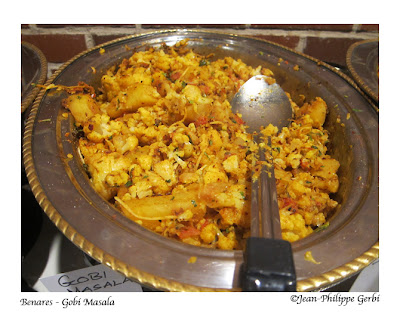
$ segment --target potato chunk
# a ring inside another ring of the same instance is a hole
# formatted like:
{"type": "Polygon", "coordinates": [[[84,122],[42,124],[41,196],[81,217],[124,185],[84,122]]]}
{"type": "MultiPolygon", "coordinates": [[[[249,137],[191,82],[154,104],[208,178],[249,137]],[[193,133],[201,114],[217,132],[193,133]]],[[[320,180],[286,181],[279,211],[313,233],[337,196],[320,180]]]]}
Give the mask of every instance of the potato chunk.
{"type": "Polygon", "coordinates": [[[79,93],[68,96],[68,98],[63,100],[63,106],[71,111],[72,114],[76,121],[77,125],[81,125],[92,117],[96,114],[100,114],[100,110],[95,99],[90,96],[86,94],[80,93],[79,93]]]}
{"type": "Polygon", "coordinates": [[[340,164],[336,159],[330,158],[326,158],[321,161],[323,161],[323,165],[316,171],[312,171],[312,175],[320,177],[326,179],[332,178],[336,173],[340,166],[340,164]]]}
{"type": "Polygon", "coordinates": [[[150,85],[140,84],[136,84],[123,91],[119,92],[118,95],[113,98],[110,103],[106,109],[108,115],[112,118],[116,118],[121,116],[126,113],[131,113],[136,111],[141,107],[151,106],[155,104],[158,100],[160,96],[156,89],[150,85]]]}
{"type": "Polygon", "coordinates": [[[323,99],[319,97],[316,97],[311,103],[307,103],[301,107],[299,111],[301,115],[304,115],[309,114],[309,115],[313,122],[313,127],[317,127],[316,128],[320,127],[324,124],[327,112],[327,105],[323,99]]]}
{"type": "Polygon", "coordinates": [[[190,210],[192,214],[200,213],[204,213],[206,208],[205,204],[201,203],[198,197],[198,188],[194,187],[193,189],[180,191],[172,194],[173,195],[157,196],[147,197],[140,199],[133,199],[126,201],[122,201],[116,198],[122,210],[126,216],[130,217],[132,216],[139,219],[150,220],[160,220],[170,218],[178,218],[185,213],[185,211],[190,210]]]}

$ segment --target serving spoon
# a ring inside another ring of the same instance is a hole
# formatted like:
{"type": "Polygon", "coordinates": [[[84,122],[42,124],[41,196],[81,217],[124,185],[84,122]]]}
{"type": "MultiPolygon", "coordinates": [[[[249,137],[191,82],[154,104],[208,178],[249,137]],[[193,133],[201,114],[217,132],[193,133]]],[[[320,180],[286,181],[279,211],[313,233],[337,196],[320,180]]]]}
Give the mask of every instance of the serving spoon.
{"type": "MultiPolygon", "coordinates": [[[[273,163],[262,163],[260,172],[255,173],[255,163],[253,167],[251,194],[251,237],[247,241],[241,275],[242,291],[296,291],[296,278],[292,252],[290,243],[282,240],[279,211],[273,163]]],[[[232,111],[240,113],[247,126],[247,131],[253,134],[254,141],[260,144],[262,140],[260,133],[261,128],[272,124],[280,130],[288,125],[293,116],[291,103],[288,97],[281,87],[276,83],[271,82],[271,78],[262,75],[258,75],[251,78],[240,88],[231,101],[232,111]]],[[[259,161],[265,161],[265,151],[259,145],[259,161]]],[[[272,142],[268,136],[268,148],[272,142]]]]}

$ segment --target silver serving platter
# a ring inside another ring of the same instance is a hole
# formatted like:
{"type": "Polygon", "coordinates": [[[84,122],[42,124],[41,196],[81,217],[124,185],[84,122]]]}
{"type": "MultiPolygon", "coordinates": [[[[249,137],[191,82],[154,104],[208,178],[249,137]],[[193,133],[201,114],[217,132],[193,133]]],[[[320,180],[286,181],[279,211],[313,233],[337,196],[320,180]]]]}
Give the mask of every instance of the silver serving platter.
{"type": "MultiPolygon", "coordinates": [[[[223,33],[180,30],[169,30],[131,36],[112,41],[79,54],[62,66],[47,82],[67,86],[76,85],[80,80],[99,88],[101,77],[109,67],[118,63],[133,53],[130,49],[142,50],[148,47],[157,47],[163,44],[172,45],[181,40],[188,38],[189,47],[202,54],[214,53],[216,58],[227,56],[240,59],[252,66],[263,65],[273,70],[279,84],[297,100],[300,94],[304,94],[307,100],[319,95],[327,102],[329,110],[325,127],[330,133],[332,156],[340,161],[341,165],[338,173],[341,185],[335,199],[339,202],[339,206],[328,228],[292,244],[297,277],[297,291],[318,290],[329,287],[359,272],[379,257],[378,196],[378,112],[351,79],[322,62],[284,47],[266,41],[223,33]],[[305,260],[306,251],[311,251],[318,264],[305,260]],[[104,48],[105,52],[101,54],[99,48],[104,48]]],[[[23,158],[29,182],[38,201],[51,220],[71,241],[96,260],[147,286],[170,291],[240,291],[239,273],[243,258],[243,252],[218,250],[192,246],[160,236],[127,219],[94,191],[84,170],[73,138],[74,126],[72,117],[63,115],[66,111],[61,105],[61,100],[66,97],[66,93],[43,89],[36,99],[29,117],[24,136],[23,158]],[[196,262],[188,263],[190,257],[196,257],[196,262]]]]}
{"type": "Polygon", "coordinates": [[[352,76],[356,82],[375,102],[379,102],[379,40],[365,40],[363,41],[357,42],[351,45],[346,54],[346,64],[352,76]]]}
{"type": "Polygon", "coordinates": [[[25,112],[35,99],[41,89],[35,85],[40,85],[44,84],[47,78],[47,61],[42,51],[35,46],[29,43],[25,42],[21,42],[21,113],[25,112]]]}

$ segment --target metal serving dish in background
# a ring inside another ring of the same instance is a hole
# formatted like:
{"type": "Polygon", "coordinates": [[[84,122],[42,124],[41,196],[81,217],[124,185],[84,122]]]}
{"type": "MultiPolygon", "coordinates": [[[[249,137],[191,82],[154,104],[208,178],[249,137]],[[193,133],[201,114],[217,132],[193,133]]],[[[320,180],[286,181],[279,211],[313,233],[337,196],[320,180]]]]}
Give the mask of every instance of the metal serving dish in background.
{"type": "Polygon", "coordinates": [[[25,42],[21,42],[21,113],[23,113],[32,103],[38,94],[41,89],[31,84],[42,84],[46,81],[47,75],[47,61],[42,51],[35,46],[29,43],[25,42]]]}
{"type": "MultiPolygon", "coordinates": [[[[132,54],[126,47],[139,50],[164,44],[171,45],[182,39],[189,38],[189,47],[202,54],[215,53],[215,58],[229,56],[241,59],[252,66],[263,65],[273,70],[280,85],[296,99],[301,94],[305,95],[307,100],[319,95],[328,103],[329,112],[325,126],[330,133],[332,156],[340,161],[341,166],[339,170],[340,188],[335,198],[340,204],[328,228],[292,244],[296,269],[298,291],[318,290],[329,287],[359,272],[378,257],[378,115],[376,110],[352,80],[324,63],[270,42],[221,33],[180,30],[171,30],[127,37],[104,44],[105,53],[101,54],[98,46],[75,57],[57,71],[46,84],[76,85],[80,80],[97,87],[106,69],[132,54]],[[318,265],[304,259],[306,251],[311,251],[318,265]],[[294,65],[300,66],[298,72],[293,69],[294,65]],[[95,75],[91,67],[96,69],[95,75]]],[[[243,258],[243,251],[226,251],[196,247],[162,237],[125,218],[113,206],[98,195],[91,186],[87,175],[84,171],[74,142],[70,142],[65,134],[74,132],[73,118],[69,115],[66,119],[62,114],[66,112],[61,105],[61,100],[66,97],[66,93],[47,90],[40,93],[33,106],[24,137],[24,150],[23,155],[27,173],[33,192],[45,212],[54,223],[71,241],[96,260],[148,286],[163,290],[184,291],[240,290],[239,273],[243,258]],[[196,263],[188,263],[189,257],[197,257],[196,263]],[[71,153],[74,158],[66,158],[71,153]]]]}
{"type": "Polygon", "coordinates": [[[356,82],[375,102],[379,102],[379,40],[365,40],[363,41],[357,42],[351,45],[346,54],[346,64],[352,76],[356,82]]]}

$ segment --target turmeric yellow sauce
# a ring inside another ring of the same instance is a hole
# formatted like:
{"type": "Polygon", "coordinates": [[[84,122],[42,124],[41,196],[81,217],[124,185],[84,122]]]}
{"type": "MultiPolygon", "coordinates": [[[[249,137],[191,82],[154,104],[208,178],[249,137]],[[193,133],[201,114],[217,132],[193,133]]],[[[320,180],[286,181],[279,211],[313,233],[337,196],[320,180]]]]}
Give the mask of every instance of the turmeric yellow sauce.
{"type": "MultiPolygon", "coordinates": [[[[110,69],[102,78],[97,97],[93,88],[83,83],[68,90],[69,96],[62,103],[72,113],[77,127],[83,130],[85,136],[79,139],[79,149],[94,187],[101,196],[110,201],[128,218],[157,233],[192,245],[223,249],[242,249],[250,231],[250,194],[252,162],[258,150],[239,113],[232,113],[229,100],[248,79],[257,74],[267,75],[274,82],[272,71],[261,66],[253,68],[238,60],[228,57],[212,61],[212,56],[201,56],[189,49],[184,40],[171,47],[164,46],[137,52],[110,69]]],[[[262,132],[272,136],[271,146],[277,186],[283,238],[292,242],[305,237],[324,224],[328,215],[338,204],[328,195],[337,191],[339,183],[336,173],[340,164],[327,154],[328,133],[323,128],[328,106],[320,97],[299,106],[292,101],[295,118],[290,126],[278,133],[277,128],[270,125],[262,132]]]]}

